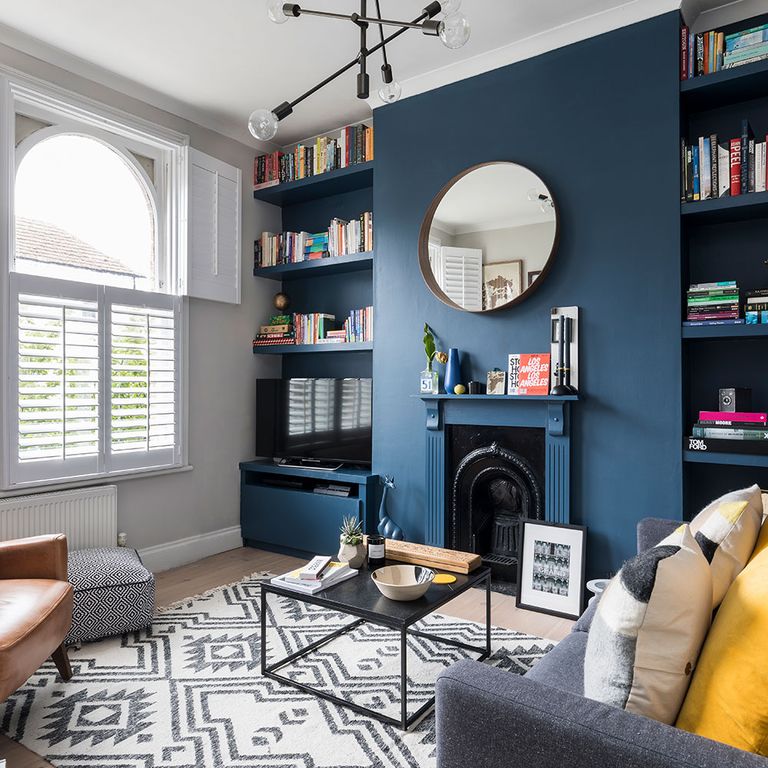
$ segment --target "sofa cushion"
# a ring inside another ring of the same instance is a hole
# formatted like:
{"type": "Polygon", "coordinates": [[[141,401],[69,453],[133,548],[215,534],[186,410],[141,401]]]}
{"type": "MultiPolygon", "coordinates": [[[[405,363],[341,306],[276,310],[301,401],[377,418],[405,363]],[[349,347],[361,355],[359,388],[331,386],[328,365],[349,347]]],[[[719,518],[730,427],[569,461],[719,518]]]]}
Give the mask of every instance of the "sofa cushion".
{"type": "Polygon", "coordinates": [[[764,524],[752,558],[730,588],[716,616],[702,651],[698,666],[676,724],[680,728],[745,750],[768,756],[768,643],[768,528],[764,524]]]}
{"type": "Polygon", "coordinates": [[[597,607],[588,637],[585,660],[585,696],[669,724],[675,721],[689,684],[691,674],[711,621],[712,583],[710,568],[687,525],[681,527],[655,547],[630,559],[608,585],[597,607]]]}
{"type": "Polygon", "coordinates": [[[706,506],[690,523],[690,528],[711,566],[713,585],[713,609],[718,607],[736,577],[746,564],[754,548],[760,529],[763,513],[763,502],[760,487],[756,485],[749,488],[728,493],[706,506]]]}
{"type": "Polygon", "coordinates": [[[557,689],[579,695],[583,695],[584,685],[584,663],[588,634],[584,632],[573,632],[567,636],[542,658],[526,673],[525,677],[557,689]]]}

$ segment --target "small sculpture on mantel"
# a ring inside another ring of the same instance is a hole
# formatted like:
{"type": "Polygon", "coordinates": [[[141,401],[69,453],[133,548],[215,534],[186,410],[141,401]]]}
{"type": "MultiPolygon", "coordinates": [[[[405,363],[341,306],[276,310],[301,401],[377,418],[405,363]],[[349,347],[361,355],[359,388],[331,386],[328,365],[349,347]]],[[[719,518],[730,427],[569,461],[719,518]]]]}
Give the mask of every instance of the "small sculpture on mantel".
{"type": "Polygon", "coordinates": [[[394,476],[384,476],[380,479],[384,487],[379,509],[379,523],[377,529],[380,534],[386,538],[396,540],[404,540],[404,534],[402,530],[388,515],[386,511],[386,502],[388,491],[395,488],[394,476]]]}

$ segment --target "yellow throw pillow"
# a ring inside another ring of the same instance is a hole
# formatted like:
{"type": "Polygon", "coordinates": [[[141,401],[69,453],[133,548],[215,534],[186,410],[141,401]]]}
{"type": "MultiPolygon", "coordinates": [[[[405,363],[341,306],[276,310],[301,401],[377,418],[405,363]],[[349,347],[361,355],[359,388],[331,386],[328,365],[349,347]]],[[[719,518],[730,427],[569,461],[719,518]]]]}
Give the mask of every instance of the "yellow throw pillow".
{"type": "Polygon", "coordinates": [[[699,658],[699,662],[676,724],[681,729],[757,754],[768,756],[768,620],[768,526],[763,525],[753,555],[728,591],[714,621],[699,658]]]}

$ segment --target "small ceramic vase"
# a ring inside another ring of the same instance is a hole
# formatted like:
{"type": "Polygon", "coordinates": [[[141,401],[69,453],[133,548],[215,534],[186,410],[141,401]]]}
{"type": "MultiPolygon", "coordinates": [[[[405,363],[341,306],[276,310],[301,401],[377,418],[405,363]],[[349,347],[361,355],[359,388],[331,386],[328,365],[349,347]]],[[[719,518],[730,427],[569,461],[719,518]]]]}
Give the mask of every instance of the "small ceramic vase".
{"type": "Polygon", "coordinates": [[[364,564],[367,552],[365,546],[362,541],[358,545],[346,544],[340,540],[340,546],[337,557],[338,562],[347,562],[352,569],[358,569],[364,564]]]}

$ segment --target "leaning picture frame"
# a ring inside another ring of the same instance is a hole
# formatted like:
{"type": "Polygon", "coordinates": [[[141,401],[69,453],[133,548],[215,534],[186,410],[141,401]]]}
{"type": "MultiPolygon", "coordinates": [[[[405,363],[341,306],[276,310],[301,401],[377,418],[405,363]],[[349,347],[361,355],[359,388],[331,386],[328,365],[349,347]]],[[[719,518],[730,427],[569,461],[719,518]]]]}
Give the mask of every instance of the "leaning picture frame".
{"type": "Polygon", "coordinates": [[[583,611],[584,597],[586,527],[533,520],[522,520],[520,532],[521,537],[516,602],[516,607],[570,619],[577,619],[583,611]]]}

